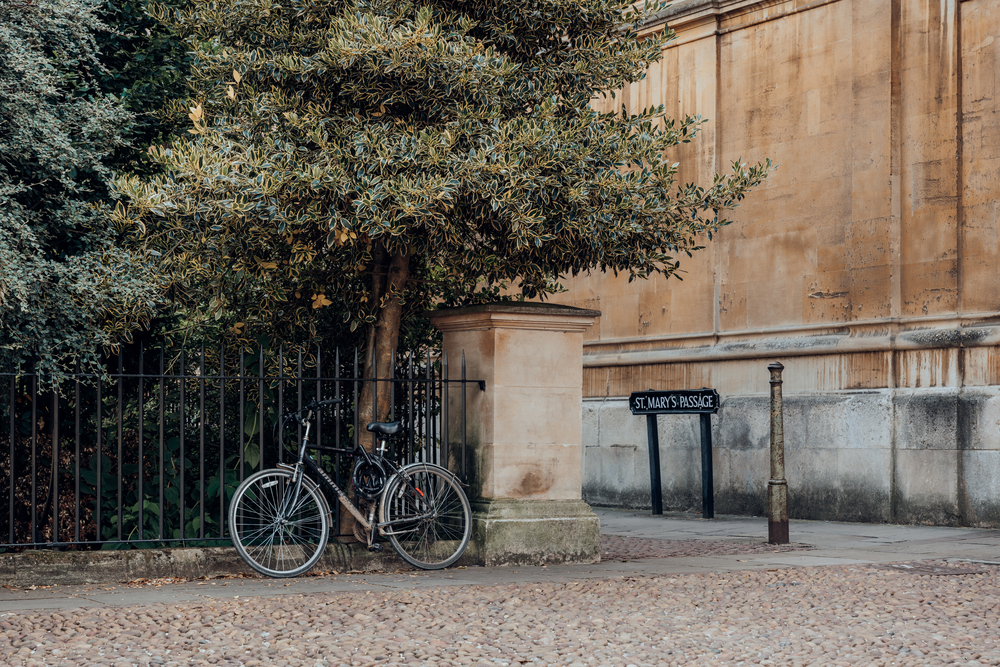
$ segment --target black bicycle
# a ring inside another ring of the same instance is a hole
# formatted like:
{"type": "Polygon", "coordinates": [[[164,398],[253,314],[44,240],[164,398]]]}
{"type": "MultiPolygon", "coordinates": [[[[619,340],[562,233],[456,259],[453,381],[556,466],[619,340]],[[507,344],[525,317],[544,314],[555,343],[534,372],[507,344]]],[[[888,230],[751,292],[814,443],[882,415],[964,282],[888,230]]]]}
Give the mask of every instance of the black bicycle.
{"type": "Polygon", "coordinates": [[[471,506],[458,478],[446,468],[428,463],[415,463],[399,467],[386,457],[387,438],[402,432],[401,422],[369,423],[366,429],[379,435],[380,447],[369,453],[360,444],[349,450],[308,443],[311,420],[323,408],[340,402],[340,398],[314,402],[282,417],[279,440],[284,448],[284,426],[293,421],[305,428],[295,464],[285,464],[250,475],[236,490],[229,511],[230,536],[240,556],[256,571],[271,577],[293,577],[308,571],[321,558],[329,536],[331,509],[318,483],[305,474],[307,469],[333,493],[358,522],[357,536],[367,542],[370,551],[381,550],[376,537],[385,536],[402,559],[421,569],[440,569],[454,564],[465,551],[471,536],[471,506]],[[354,455],[352,480],[356,506],[308,453],[307,448],[354,455]]]}

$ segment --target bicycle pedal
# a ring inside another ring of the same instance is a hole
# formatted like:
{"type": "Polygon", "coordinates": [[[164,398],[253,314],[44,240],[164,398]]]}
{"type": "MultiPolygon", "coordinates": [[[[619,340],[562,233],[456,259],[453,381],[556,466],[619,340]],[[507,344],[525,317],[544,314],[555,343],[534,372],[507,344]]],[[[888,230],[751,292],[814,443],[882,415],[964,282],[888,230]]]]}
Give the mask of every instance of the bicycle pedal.
{"type": "Polygon", "coordinates": [[[372,545],[368,545],[367,550],[370,552],[380,552],[383,550],[381,545],[377,544],[370,544],[372,545]]]}

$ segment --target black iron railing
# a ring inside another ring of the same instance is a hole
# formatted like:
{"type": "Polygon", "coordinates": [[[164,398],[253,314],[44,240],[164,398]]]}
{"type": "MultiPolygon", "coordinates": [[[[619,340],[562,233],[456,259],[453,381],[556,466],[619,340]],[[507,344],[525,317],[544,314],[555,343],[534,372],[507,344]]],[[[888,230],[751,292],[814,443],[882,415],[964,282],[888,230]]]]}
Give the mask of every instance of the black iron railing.
{"type": "MultiPolygon", "coordinates": [[[[464,354],[458,378],[450,377],[447,355],[436,359],[425,351],[397,355],[392,378],[365,378],[357,350],[345,356],[316,349],[307,354],[203,348],[193,353],[160,348],[151,352],[139,349],[111,360],[103,376],[78,373],[67,378],[55,389],[40,390],[39,377],[31,372],[0,372],[0,428],[7,432],[0,439],[0,485],[0,550],[36,547],[115,548],[219,544],[229,542],[225,517],[229,498],[246,475],[284,460],[289,454],[280,448],[275,427],[281,414],[316,399],[342,398],[340,407],[324,412],[310,440],[336,448],[349,447],[368,435],[363,426],[374,417],[356,414],[357,398],[368,383],[376,406],[379,392],[389,391],[392,418],[404,421],[405,430],[394,442],[399,462],[426,461],[444,464],[466,479],[465,401],[467,385],[484,383],[466,379],[464,354]],[[456,443],[449,438],[449,393],[460,392],[461,419],[456,443]]],[[[342,487],[350,475],[351,458],[319,451],[324,466],[342,487]]]]}

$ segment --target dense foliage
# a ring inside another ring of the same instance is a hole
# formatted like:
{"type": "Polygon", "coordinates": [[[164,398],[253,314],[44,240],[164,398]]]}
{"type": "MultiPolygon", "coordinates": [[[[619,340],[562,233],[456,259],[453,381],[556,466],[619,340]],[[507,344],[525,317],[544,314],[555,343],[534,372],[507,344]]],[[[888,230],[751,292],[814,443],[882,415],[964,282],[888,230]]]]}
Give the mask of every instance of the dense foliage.
{"type": "Polygon", "coordinates": [[[620,0],[421,0],[196,0],[190,9],[162,15],[191,40],[196,64],[192,73],[191,138],[152,150],[166,173],[150,179],[121,178],[114,222],[143,248],[160,254],[174,300],[207,322],[221,321],[236,338],[251,338],[259,332],[314,332],[314,313],[338,304],[352,328],[369,324],[378,359],[395,345],[404,308],[425,308],[431,300],[465,301],[491,297],[503,288],[536,298],[557,289],[559,276],[590,270],[624,271],[638,277],[676,272],[678,255],[698,249],[700,235],[726,223],[722,215],[765,177],[770,165],[740,166],[707,186],[678,185],[670,149],[693,135],[699,119],[669,120],[661,108],[611,114],[595,112],[590,100],[641,79],[671,33],[638,39],[645,13],[620,0]]]}
{"type": "MultiPolygon", "coordinates": [[[[147,11],[153,0],[110,0],[100,6],[99,18],[114,29],[99,32],[95,35],[103,70],[96,72],[96,83],[100,91],[118,99],[124,108],[132,114],[132,122],[121,130],[125,142],[114,149],[106,162],[115,172],[150,175],[158,166],[148,158],[147,149],[152,144],[168,143],[174,134],[185,133],[186,113],[181,102],[188,92],[187,76],[191,63],[186,42],[169,26],[152,18],[147,11]]],[[[179,8],[186,6],[186,0],[167,0],[166,5],[179,8]]]]}
{"type": "Polygon", "coordinates": [[[0,0],[0,362],[36,363],[47,376],[80,362],[85,366],[96,363],[103,348],[128,338],[132,330],[151,315],[158,292],[150,270],[140,256],[116,246],[114,232],[94,202],[108,174],[107,157],[123,143],[123,134],[133,119],[117,100],[101,92],[96,82],[101,69],[94,35],[107,29],[95,16],[100,3],[95,0],[35,0],[31,2],[0,0]]]}

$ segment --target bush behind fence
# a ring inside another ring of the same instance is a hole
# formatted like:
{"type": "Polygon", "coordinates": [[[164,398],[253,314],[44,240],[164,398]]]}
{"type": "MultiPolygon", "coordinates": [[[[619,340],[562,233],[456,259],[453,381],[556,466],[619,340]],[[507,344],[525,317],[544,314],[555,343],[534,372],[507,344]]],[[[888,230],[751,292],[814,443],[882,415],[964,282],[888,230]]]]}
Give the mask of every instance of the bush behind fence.
{"type": "MultiPolygon", "coordinates": [[[[464,431],[453,448],[440,424],[447,423],[448,386],[459,382],[464,404],[464,361],[459,379],[449,379],[447,358],[437,359],[426,350],[397,354],[393,378],[364,378],[358,351],[326,353],[319,349],[288,355],[282,351],[206,349],[192,351],[137,348],[109,359],[104,377],[78,373],[65,378],[57,390],[39,390],[39,377],[32,372],[0,371],[0,428],[6,429],[6,446],[0,448],[0,517],[0,550],[43,547],[96,549],[228,545],[225,515],[230,497],[246,476],[295,455],[281,449],[275,429],[280,415],[316,399],[342,398],[339,409],[324,411],[311,441],[344,448],[370,437],[363,426],[374,417],[358,415],[355,408],[363,386],[368,382],[375,392],[390,392],[392,418],[404,421],[404,433],[395,439],[395,455],[401,463],[422,460],[449,465],[464,477],[465,457],[464,431]]],[[[324,467],[344,489],[349,488],[351,458],[320,453],[324,467]]]]}

